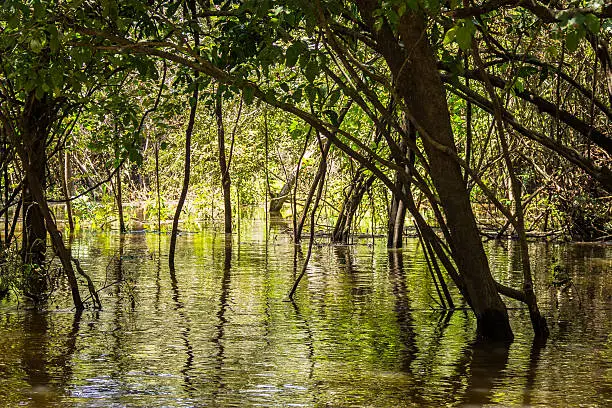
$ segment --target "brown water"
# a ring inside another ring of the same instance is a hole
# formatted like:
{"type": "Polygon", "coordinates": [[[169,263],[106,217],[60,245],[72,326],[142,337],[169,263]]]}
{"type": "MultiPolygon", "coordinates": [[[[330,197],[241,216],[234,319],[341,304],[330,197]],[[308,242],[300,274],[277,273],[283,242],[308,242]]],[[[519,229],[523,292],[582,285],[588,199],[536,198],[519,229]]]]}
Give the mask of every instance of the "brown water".
{"type": "MultiPolygon", "coordinates": [[[[272,232],[266,242],[263,231],[256,224],[242,227],[249,232],[228,239],[212,231],[179,237],[176,272],[171,274],[167,266],[167,237],[153,234],[85,234],[77,239],[72,248],[100,287],[119,281],[102,291],[103,311],[72,312],[66,295],[57,295],[50,311],[38,312],[10,300],[0,303],[0,406],[153,407],[229,406],[382,407],[425,406],[612,406],[612,246],[535,244],[531,247],[540,302],[550,323],[551,337],[545,346],[532,345],[527,313],[517,304],[508,302],[516,341],[508,348],[474,346],[475,321],[468,311],[441,312],[433,300],[436,295],[417,241],[408,240],[405,250],[388,252],[381,241],[372,246],[365,240],[349,247],[317,246],[306,277],[297,293],[295,303],[284,301],[291,284],[303,261],[301,254],[294,265],[293,246],[285,235],[272,232]],[[573,285],[563,291],[550,286],[550,266],[554,258],[571,274],[573,285]]],[[[516,285],[521,277],[513,243],[486,244],[495,273],[499,280],[516,285]]]]}

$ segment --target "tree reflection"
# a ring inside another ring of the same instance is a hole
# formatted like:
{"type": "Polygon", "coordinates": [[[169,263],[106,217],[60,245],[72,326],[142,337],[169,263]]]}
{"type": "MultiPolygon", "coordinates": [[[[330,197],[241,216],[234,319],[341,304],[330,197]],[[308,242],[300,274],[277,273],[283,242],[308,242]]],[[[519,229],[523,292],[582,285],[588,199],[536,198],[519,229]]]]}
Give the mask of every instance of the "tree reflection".
{"type": "Polygon", "coordinates": [[[471,354],[471,359],[469,367],[468,385],[462,399],[465,404],[478,406],[486,404],[500,402],[495,400],[493,390],[496,385],[503,377],[508,362],[509,350],[508,345],[503,343],[497,344],[485,343],[476,341],[466,348],[466,354],[471,354]]]}
{"type": "Polygon", "coordinates": [[[418,350],[416,343],[414,327],[414,319],[413,319],[406,281],[403,259],[403,251],[392,250],[388,252],[389,272],[392,284],[392,288],[395,299],[395,310],[400,331],[400,341],[403,346],[400,357],[400,365],[403,372],[411,372],[411,365],[415,358],[418,350]]]}

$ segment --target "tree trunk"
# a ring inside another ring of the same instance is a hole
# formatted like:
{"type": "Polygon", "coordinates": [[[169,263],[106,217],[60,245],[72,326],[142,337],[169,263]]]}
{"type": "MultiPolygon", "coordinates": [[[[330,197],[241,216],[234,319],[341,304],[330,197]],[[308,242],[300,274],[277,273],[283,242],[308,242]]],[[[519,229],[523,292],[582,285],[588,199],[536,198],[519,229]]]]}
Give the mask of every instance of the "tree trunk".
{"type": "Polygon", "coordinates": [[[453,158],[442,151],[439,146],[456,151],[444,89],[437,69],[435,57],[427,39],[426,26],[422,15],[411,12],[404,14],[399,21],[398,29],[403,46],[398,42],[389,26],[384,23],[380,30],[375,30],[373,13],[379,5],[375,0],[359,0],[360,11],[366,23],[375,35],[379,51],[385,59],[392,73],[397,94],[404,100],[408,116],[412,116],[419,127],[427,134],[423,135],[423,143],[431,170],[430,175],[440,199],[450,233],[452,254],[471,302],[477,321],[477,334],[480,339],[509,341],[513,339],[506,308],[499,295],[489,267],[459,165],[453,158]]]}
{"type": "Polygon", "coordinates": [[[116,199],[118,210],[119,223],[120,227],[120,232],[123,233],[127,232],[124,219],[122,200],[122,186],[121,173],[121,169],[119,168],[116,173],[116,199]]]}
{"type": "Polygon", "coordinates": [[[337,243],[348,243],[350,235],[354,217],[365,194],[375,180],[374,175],[366,176],[364,173],[364,169],[360,167],[354,176],[351,182],[348,193],[345,198],[332,233],[332,242],[337,243]]]}
{"type": "MultiPolygon", "coordinates": [[[[406,214],[407,210],[406,205],[396,194],[392,194],[392,200],[390,209],[388,222],[387,245],[388,248],[401,248],[403,245],[403,234],[406,214]]],[[[408,142],[405,137],[410,138],[413,142],[416,141],[416,129],[404,116],[402,125],[406,136],[402,135],[402,139],[399,144],[400,151],[402,158],[409,157],[409,166],[406,166],[407,173],[411,174],[415,161],[415,154],[412,150],[408,148],[408,142]]],[[[396,186],[398,190],[402,190],[405,195],[411,194],[410,189],[410,183],[402,183],[400,174],[396,170],[395,180],[396,186]]],[[[395,160],[398,165],[401,164],[398,160],[395,160]]]]}
{"type": "Polygon", "coordinates": [[[309,208],[311,204],[319,183],[325,183],[326,166],[327,156],[331,147],[331,143],[328,139],[322,150],[322,154],[317,173],[312,183],[307,197],[305,201],[301,217],[295,228],[294,235],[294,243],[298,244],[301,240],[301,236],[308,214],[309,208]]]}
{"type": "Polygon", "coordinates": [[[71,235],[74,231],[74,221],[72,212],[72,208],[70,199],[73,194],[72,169],[69,152],[66,149],[62,158],[60,158],[60,162],[63,164],[61,169],[62,173],[62,187],[65,199],[66,213],[68,223],[71,235]]]}
{"type": "Polygon", "coordinates": [[[296,180],[297,170],[298,169],[294,170],[286,181],[278,195],[275,196],[271,199],[269,207],[269,212],[273,214],[280,214],[282,209],[283,205],[288,198],[290,198],[291,190],[296,180]]]}
{"type": "Polygon", "coordinates": [[[224,229],[225,233],[232,233],[232,219],[231,196],[231,181],[225,153],[225,134],[223,120],[222,97],[221,93],[218,89],[217,93],[215,107],[215,113],[217,125],[218,135],[219,163],[220,168],[224,202],[224,229]]]}
{"type": "MultiPolygon", "coordinates": [[[[32,177],[43,189],[46,182],[46,142],[51,113],[51,108],[46,100],[38,100],[32,94],[24,110],[20,131],[23,145],[27,153],[27,169],[31,174],[24,180],[22,192],[23,227],[21,257],[23,264],[44,265],[47,239],[47,230],[44,217],[38,202],[32,190],[32,177]]],[[[42,296],[47,290],[46,278],[39,274],[33,273],[28,285],[30,293],[35,298],[42,296]]]]}
{"type": "Polygon", "coordinates": [[[185,146],[184,179],[181,192],[173,220],[169,252],[169,267],[174,271],[174,259],[180,216],[185,201],[189,186],[191,162],[191,137],[193,130],[197,108],[199,88],[196,86],[193,92],[193,96],[191,106],[189,119],[186,131],[185,146]]]}

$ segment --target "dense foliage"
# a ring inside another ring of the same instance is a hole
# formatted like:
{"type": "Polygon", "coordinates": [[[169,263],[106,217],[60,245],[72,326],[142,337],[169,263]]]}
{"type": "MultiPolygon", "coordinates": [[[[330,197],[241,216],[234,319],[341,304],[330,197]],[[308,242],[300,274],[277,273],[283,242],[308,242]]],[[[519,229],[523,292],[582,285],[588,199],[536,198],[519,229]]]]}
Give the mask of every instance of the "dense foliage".
{"type": "Polygon", "coordinates": [[[173,235],[182,212],[194,228],[203,220],[214,221],[225,215],[225,232],[231,232],[243,212],[258,207],[293,215],[293,240],[300,241],[302,229],[324,228],[334,242],[348,242],[353,233],[387,234],[389,247],[401,247],[406,227],[413,225],[431,254],[442,286],[449,277],[475,311],[483,337],[511,337],[507,318],[499,293],[527,302],[536,334],[543,329],[533,292],[526,240],[530,236],[604,241],[612,235],[611,171],[612,69],[609,42],[612,32],[612,6],[600,0],[550,2],[501,0],[475,1],[399,0],[168,1],[5,1],[0,11],[0,103],[5,260],[14,265],[15,228],[22,213],[23,230],[19,253],[28,270],[42,270],[43,278],[24,278],[23,291],[35,300],[49,292],[44,270],[47,231],[71,283],[76,304],[79,290],[48,204],[65,203],[69,222],[101,228],[165,230],[178,201],[173,235]],[[502,287],[491,278],[480,235],[498,238],[512,234],[522,243],[523,290],[502,287]]]}

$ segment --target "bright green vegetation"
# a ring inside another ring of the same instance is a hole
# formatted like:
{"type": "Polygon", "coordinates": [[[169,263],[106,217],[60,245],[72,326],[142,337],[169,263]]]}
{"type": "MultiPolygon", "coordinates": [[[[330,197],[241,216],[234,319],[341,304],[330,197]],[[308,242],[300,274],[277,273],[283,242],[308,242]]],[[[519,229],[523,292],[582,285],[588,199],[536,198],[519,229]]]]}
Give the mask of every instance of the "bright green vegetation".
{"type": "Polygon", "coordinates": [[[612,6],[600,0],[548,2],[543,1],[307,0],[32,1],[5,0],[0,9],[0,177],[3,225],[0,292],[11,288],[41,308],[58,285],[67,282],[75,309],[104,308],[97,286],[66,242],[77,228],[170,232],[168,264],[173,271],[179,230],[195,230],[223,219],[223,232],[235,234],[249,214],[265,211],[266,226],[281,213],[287,220],[285,230],[296,245],[305,237],[310,244],[287,297],[299,296],[300,280],[307,273],[315,239],[322,234],[333,244],[349,244],[357,234],[385,235],[388,248],[402,248],[406,234],[417,236],[426,251],[433,295],[444,309],[466,304],[475,316],[479,340],[509,342],[514,338],[506,303],[517,301],[527,308],[535,339],[546,340],[550,329],[537,301],[528,239],[535,238],[605,241],[612,235],[612,135],[612,63],[609,41],[612,34],[612,6]],[[482,236],[498,239],[512,236],[518,243],[521,279],[510,286],[494,279],[482,236]]]}

